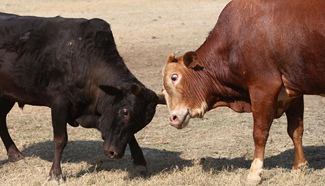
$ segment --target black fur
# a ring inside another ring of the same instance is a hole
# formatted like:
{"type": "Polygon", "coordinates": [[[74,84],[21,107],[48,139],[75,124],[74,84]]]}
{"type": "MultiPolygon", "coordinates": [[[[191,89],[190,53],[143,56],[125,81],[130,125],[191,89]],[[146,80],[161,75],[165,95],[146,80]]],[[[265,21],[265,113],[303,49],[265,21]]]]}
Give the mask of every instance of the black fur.
{"type": "MultiPolygon", "coordinates": [[[[133,135],[149,123],[153,117],[158,100],[157,95],[138,81],[125,65],[116,48],[112,32],[108,23],[99,19],[68,19],[59,17],[51,18],[44,18],[28,16],[22,16],[0,13],[0,109],[0,131],[7,131],[5,119],[14,102],[18,102],[21,107],[25,104],[51,107],[54,132],[55,148],[55,155],[50,175],[55,178],[61,175],[60,161],[62,152],[67,142],[66,123],[75,126],[81,125],[85,127],[92,127],[100,130],[104,140],[104,153],[113,158],[122,158],[127,143],[138,145],[133,135]],[[108,94],[101,90],[99,87],[115,87],[121,90],[114,94],[108,94]],[[141,87],[141,91],[136,95],[132,94],[132,88],[135,84],[141,87]],[[127,109],[129,116],[122,115],[123,109],[127,109]]],[[[8,134],[2,132],[1,137],[7,149],[9,156],[15,161],[24,157],[16,147],[8,134]]],[[[143,155],[136,154],[142,159],[138,160],[142,165],[146,165],[143,155]]]]}

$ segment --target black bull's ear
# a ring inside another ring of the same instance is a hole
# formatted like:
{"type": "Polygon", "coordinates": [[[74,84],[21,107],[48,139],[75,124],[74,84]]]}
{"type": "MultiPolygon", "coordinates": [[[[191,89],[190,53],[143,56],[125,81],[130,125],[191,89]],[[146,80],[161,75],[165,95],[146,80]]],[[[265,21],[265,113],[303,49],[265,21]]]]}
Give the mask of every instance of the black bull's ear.
{"type": "MultiPolygon", "coordinates": [[[[124,89],[122,87],[118,86],[112,86],[104,85],[100,85],[99,88],[107,94],[116,96],[117,95],[123,95],[124,93],[124,89]]],[[[140,93],[142,89],[141,86],[135,83],[131,85],[131,93],[136,96],[140,93]]]]}
{"type": "Polygon", "coordinates": [[[132,84],[131,87],[131,93],[136,96],[140,93],[142,89],[141,86],[140,86],[137,84],[132,84]]]}
{"type": "Polygon", "coordinates": [[[122,87],[118,86],[114,87],[116,86],[114,86],[100,85],[99,88],[107,94],[116,96],[117,95],[123,95],[123,91],[122,87]]]}

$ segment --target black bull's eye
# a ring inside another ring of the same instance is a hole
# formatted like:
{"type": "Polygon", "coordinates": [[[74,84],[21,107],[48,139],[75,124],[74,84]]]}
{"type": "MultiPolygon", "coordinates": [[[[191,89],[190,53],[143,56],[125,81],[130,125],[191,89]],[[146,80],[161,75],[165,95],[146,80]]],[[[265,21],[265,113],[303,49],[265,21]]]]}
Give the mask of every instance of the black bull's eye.
{"type": "Polygon", "coordinates": [[[127,116],[129,113],[128,109],[126,109],[124,108],[122,112],[124,116],[127,116]]]}

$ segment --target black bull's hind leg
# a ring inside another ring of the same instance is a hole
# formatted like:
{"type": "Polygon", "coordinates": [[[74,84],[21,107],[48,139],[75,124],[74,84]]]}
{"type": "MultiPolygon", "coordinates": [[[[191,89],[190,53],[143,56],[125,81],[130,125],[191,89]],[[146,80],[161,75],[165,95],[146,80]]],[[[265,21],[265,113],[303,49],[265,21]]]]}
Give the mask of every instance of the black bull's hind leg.
{"type": "Polygon", "coordinates": [[[12,108],[15,102],[9,100],[3,97],[0,97],[0,135],[3,142],[7,151],[9,157],[15,162],[24,158],[23,154],[18,150],[15,144],[11,138],[9,134],[6,122],[6,117],[8,113],[12,108]]]}
{"type": "Polygon", "coordinates": [[[54,136],[54,144],[55,148],[54,155],[53,163],[50,172],[50,178],[54,180],[58,180],[58,181],[62,180],[62,174],[60,162],[61,160],[63,151],[66,145],[68,140],[67,129],[67,121],[69,106],[68,102],[67,104],[63,99],[56,99],[54,102],[53,106],[51,108],[52,121],[54,136]]]}
{"type": "Polygon", "coordinates": [[[146,160],[145,159],[142,151],[136,140],[136,139],[133,134],[129,142],[130,152],[131,150],[131,155],[133,159],[133,163],[135,166],[135,170],[136,172],[141,174],[142,175],[147,175],[148,173],[146,160]]]}

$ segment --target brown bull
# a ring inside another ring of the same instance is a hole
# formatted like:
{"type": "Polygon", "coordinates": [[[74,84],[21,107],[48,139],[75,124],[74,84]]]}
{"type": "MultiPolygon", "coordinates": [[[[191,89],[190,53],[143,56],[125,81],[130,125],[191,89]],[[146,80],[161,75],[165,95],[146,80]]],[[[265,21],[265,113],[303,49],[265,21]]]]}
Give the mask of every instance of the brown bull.
{"type": "Polygon", "coordinates": [[[176,58],[173,54],[169,56],[164,71],[164,87],[163,91],[170,113],[170,120],[172,125],[179,129],[184,128],[189,122],[190,118],[201,117],[208,111],[219,106],[227,106],[238,112],[252,112],[254,120],[253,136],[255,144],[254,157],[248,177],[249,182],[260,183],[264,157],[265,147],[273,119],[281,116],[286,113],[288,124],[288,133],[293,141],[295,151],[294,170],[307,164],[303,151],[302,143],[303,127],[303,94],[318,95],[325,94],[325,1],[315,0],[233,0],[226,7],[221,14],[217,23],[204,43],[194,52],[188,52],[183,56],[176,58]]]}

